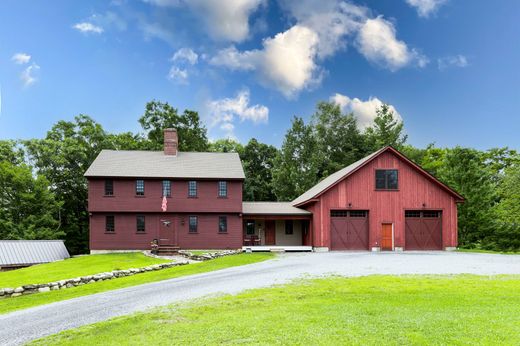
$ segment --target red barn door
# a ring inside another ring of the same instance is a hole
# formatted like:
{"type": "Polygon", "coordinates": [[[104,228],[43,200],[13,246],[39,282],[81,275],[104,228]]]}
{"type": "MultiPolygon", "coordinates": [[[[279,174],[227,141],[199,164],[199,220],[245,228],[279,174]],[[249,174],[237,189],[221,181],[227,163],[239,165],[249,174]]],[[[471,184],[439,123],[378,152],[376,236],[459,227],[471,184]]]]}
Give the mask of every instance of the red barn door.
{"type": "Polygon", "coordinates": [[[405,248],[408,250],[442,250],[442,213],[439,211],[415,211],[405,211],[405,248]]]}
{"type": "Polygon", "coordinates": [[[368,211],[357,211],[353,210],[349,211],[345,210],[331,210],[331,250],[368,250],[368,211]]]}

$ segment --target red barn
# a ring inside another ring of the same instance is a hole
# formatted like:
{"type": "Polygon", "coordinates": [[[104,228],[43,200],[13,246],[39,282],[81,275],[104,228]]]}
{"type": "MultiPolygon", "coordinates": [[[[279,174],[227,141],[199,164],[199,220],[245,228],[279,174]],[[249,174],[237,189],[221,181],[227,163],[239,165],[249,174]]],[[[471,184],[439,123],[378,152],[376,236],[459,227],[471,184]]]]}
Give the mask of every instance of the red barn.
{"type": "Polygon", "coordinates": [[[462,197],[391,147],[386,147],[331,175],[291,202],[242,202],[242,187],[245,177],[239,157],[236,153],[195,153],[177,152],[178,140],[175,129],[166,129],[164,151],[102,151],[85,174],[89,182],[90,252],[149,250],[151,241],[157,241],[164,252],[179,249],[234,249],[242,247],[254,250],[432,250],[451,249],[457,247],[457,203],[462,202],[462,197]]]}

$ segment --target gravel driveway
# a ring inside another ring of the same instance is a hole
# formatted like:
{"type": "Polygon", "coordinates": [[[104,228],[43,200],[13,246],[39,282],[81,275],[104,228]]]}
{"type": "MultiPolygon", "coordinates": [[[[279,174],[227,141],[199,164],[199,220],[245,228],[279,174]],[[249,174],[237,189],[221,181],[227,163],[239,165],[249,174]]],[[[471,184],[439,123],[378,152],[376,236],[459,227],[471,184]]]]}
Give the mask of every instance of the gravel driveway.
{"type": "Polygon", "coordinates": [[[356,252],[332,252],[328,253],[304,253],[284,254],[273,260],[201,274],[173,279],[101,293],[0,315],[0,344],[17,345],[47,335],[153,307],[221,293],[236,293],[246,289],[256,288],[284,283],[299,277],[331,275],[356,276],[375,274],[453,274],[466,273],[487,275],[502,274],[520,274],[520,256],[471,253],[427,252],[383,253],[356,252]]]}

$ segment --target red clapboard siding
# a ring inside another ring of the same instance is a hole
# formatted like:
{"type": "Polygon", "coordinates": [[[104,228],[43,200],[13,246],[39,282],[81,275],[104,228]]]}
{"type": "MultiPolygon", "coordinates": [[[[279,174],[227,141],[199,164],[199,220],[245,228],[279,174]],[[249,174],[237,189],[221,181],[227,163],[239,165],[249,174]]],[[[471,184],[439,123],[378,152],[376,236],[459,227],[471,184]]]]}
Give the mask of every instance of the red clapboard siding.
{"type": "Polygon", "coordinates": [[[159,228],[160,220],[167,219],[172,221],[172,228],[176,238],[177,246],[186,249],[235,249],[242,247],[242,223],[239,214],[228,214],[224,213],[212,214],[193,213],[187,214],[161,213],[138,213],[145,216],[146,232],[142,233],[136,232],[136,213],[95,213],[90,218],[90,250],[145,250],[150,249],[150,244],[153,239],[159,238],[159,228]],[[111,233],[105,232],[105,215],[115,215],[115,232],[111,233]],[[189,215],[196,215],[198,219],[197,233],[189,234],[188,223],[189,215]],[[227,233],[218,233],[218,227],[219,216],[227,216],[227,233]]]}
{"type": "Polygon", "coordinates": [[[379,247],[381,243],[381,231],[383,223],[394,223],[395,247],[406,247],[404,213],[406,209],[442,210],[442,237],[443,247],[453,247],[457,245],[457,209],[455,197],[427,178],[415,168],[390,151],[385,151],[370,162],[318,197],[318,201],[309,205],[305,208],[313,213],[313,245],[320,247],[330,247],[330,209],[348,209],[350,203],[352,209],[369,210],[369,247],[379,247]],[[399,191],[375,191],[375,169],[399,169],[399,191]]]}
{"type": "MultiPolygon", "coordinates": [[[[162,180],[145,179],[145,196],[135,196],[135,179],[113,179],[114,191],[114,196],[104,196],[104,179],[89,179],[89,212],[160,212],[162,201],[162,180]]],[[[167,198],[168,204],[168,212],[225,212],[240,213],[242,209],[242,181],[227,181],[228,191],[228,198],[218,198],[218,181],[197,181],[198,193],[197,198],[188,198],[188,180],[171,180],[171,197],[167,198]]]]}

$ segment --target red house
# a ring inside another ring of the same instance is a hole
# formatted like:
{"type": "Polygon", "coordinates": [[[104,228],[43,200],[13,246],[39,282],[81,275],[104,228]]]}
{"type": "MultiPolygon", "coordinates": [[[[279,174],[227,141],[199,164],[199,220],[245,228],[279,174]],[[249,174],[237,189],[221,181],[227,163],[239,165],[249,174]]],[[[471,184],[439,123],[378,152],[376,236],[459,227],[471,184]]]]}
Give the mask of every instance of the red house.
{"type": "Polygon", "coordinates": [[[157,240],[161,248],[166,251],[177,249],[199,249],[250,248],[254,250],[270,250],[274,249],[327,251],[332,250],[433,250],[452,249],[457,246],[457,203],[463,202],[463,197],[445,185],[393,148],[385,147],[331,175],[291,202],[242,202],[242,187],[245,177],[239,157],[236,153],[202,153],[178,152],[177,132],[173,129],[166,129],[164,151],[117,151],[103,150],[85,173],[89,183],[90,243],[91,252],[124,251],[149,249],[152,241],[157,240]]]}

